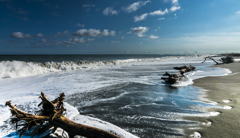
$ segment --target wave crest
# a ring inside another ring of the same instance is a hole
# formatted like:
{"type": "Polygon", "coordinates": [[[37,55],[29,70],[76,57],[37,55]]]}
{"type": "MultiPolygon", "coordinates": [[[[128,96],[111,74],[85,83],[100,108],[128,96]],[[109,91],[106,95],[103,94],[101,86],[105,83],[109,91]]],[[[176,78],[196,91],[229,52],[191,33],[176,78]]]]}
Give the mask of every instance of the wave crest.
{"type": "Polygon", "coordinates": [[[75,61],[70,61],[64,62],[66,61],[58,62],[47,62],[43,63],[37,62],[14,61],[1,61],[0,64],[1,68],[0,69],[0,78],[4,79],[5,78],[10,78],[23,77],[35,75],[42,74],[50,72],[54,72],[68,70],[89,69],[109,66],[109,67],[113,66],[130,65],[134,63],[145,63],[162,62],[173,59],[177,59],[189,57],[193,57],[191,56],[170,56],[168,57],[153,58],[131,59],[114,60],[110,61],[79,61],[73,62],[75,61]]]}

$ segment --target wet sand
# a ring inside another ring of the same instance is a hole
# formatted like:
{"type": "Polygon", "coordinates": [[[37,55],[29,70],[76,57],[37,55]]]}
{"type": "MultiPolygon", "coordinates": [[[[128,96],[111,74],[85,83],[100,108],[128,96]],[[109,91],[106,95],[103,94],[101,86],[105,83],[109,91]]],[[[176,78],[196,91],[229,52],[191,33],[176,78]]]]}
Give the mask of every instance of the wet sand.
{"type": "Polygon", "coordinates": [[[217,106],[232,106],[232,109],[228,110],[226,109],[212,108],[207,111],[211,112],[219,112],[221,113],[217,116],[205,117],[190,117],[186,119],[196,121],[202,122],[206,122],[209,121],[213,123],[209,126],[201,126],[202,129],[196,129],[192,130],[188,128],[188,129],[184,130],[187,135],[187,137],[195,132],[199,132],[203,138],[240,138],[240,65],[239,61],[234,63],[221,65],[214,65],[214,67],[220,67],[229,69],[233,72],[232,73],[226,76],[208,77],[202,78],[195,80],[193,86],[199,87],[209,91],[206,92],[206,97],[204,98],[207,98],[212,101],[218,102],[217,106]],[[225,100],[232,100],[228,103],[226,103],[222,101],[225,100]]]}

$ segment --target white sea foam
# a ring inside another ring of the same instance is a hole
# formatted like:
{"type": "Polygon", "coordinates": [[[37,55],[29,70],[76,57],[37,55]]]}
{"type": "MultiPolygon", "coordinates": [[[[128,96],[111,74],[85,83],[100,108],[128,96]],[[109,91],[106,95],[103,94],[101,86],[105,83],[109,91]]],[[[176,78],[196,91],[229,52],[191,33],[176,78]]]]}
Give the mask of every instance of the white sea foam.
{"type": "Polygon", "coordinates": [[[201,138],[201,134],[198,132],[194,132],[194,134],[190,135],[190,137],[197,138],[201,138]]]}
{"type": "Polygon", "coordinates": [[[209,116],[216,116],[220,114],[220,112],[209,112],[209,116]]]}
{"type": "Polygon", "coordinates": [[[240,59],[234,59],[235,62],[239,62],[240,60],[240,59]]]}
{"type": "MultiPolygon", "coordinates": [[[[196,114],[184,113],[177,113],[176,115],[186,116],[199,117],[205,117],[216,116],[220,114],[220,112],[209,112],[205,113],[200,113],[196,114]]],[[[174,114],[176,113],[171,113],[174,114]]]]}
{"type": "Polygon", "coordinates": [[[224,106],[223,109],[228,109],[229,110],[233,108],[230,106],[224,106]]]}
{"type": "Polygon", "coordinates": [[[177,83],[172,85],[173,86],[177,86],[175,87],[181,86],[185,86],[193,84],[193,80],[191,78],[195,73],[195,71],[188,73],[185,74],[185,77],[182,78],[180,82],[177,83]]]}
{"type": "Polygon", "coordinates": [[[31,75],[35,75],[42,74],[47,72],[54,71],[54,70],[46,68],[41,67],[36,64],[35,64],[31,62],[13,61],[1,61],[0,64],[1,68],[0,69],[0,78],[8,78],[23,77],[31,75]]]}
{"type": "Polygon", "coordinates": [[[210,126],[212,123],[213,122],[206,122],[202,123],[202,125],[210,126]]]}
{"type": "Polygon", "coordinates": [[[230,100],[223,100],[224,103],[228,103],[232,101],[230,100]]]}

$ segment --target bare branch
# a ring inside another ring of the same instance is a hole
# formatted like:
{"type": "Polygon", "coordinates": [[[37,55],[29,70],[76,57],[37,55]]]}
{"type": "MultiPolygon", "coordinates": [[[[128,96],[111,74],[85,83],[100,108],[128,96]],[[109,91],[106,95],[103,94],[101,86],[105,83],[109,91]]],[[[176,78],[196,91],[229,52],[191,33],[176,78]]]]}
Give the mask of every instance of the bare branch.
{"type": "Polygon", "coordinates": [[[70,138],[74,137],[75,135],[79,135],[84,136],[90,138],[120,138],[119,136],[112,134],[109,132],[96,128],[80,124],[73,122],[67,118],[62,114],[66,110],[63,106],[64,99],[65,97],[64,93],[61,93],[59,97],[52,101],[49,101],[43,92],[42,92],[40,97],[43,101],[38,106],[42,105],[41,114],[39,115],[35,115],[24,112],[16,107],[16,106],[12,105],[10,101],[6,102],[6,106],[8,106],[11,108],[11,112],[13,117],[11,120],[12,123],[16,123],[16,129],[19,126],[24,126],[19,130],[20,134],[20,138],[27,130],[33,131],[31,133],[32,136],[42,134],[48,130],[52,127],[54,127],[54,131],[59,127],[61,128],[69,134],[70,138]],[[18,122],[22,120],[26,122],[24,124],[20,124],[18,125],[18,122]]]}

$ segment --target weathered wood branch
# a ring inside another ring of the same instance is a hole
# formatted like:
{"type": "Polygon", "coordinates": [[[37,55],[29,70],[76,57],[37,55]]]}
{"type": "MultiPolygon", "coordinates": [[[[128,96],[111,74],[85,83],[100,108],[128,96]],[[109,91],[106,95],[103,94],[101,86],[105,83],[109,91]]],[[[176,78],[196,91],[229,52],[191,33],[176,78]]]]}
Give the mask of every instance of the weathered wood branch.
{"type": "Polygon", "coordinates": [[[174,67],[174,69],[179,70],[180,70],[180,71],[174,74],[169,74],[167,71],[164,75],[163,73],[163,76],[168,76],[168,78],[163,77],[160,79],[162,79],[167,83],[171,84],[175,84],[175,83],[180,81],[184,76],[184,73],[195,70],[195,67],[190,65],[190,66],[174,67]]]}
{"type": "Polygon", "coordinates": [[[207,60],[205,59],[210,59],[214,61],[216,64],[216,65],[221,64],[232,63],[234,61],[233,57],[229,56],[223,57],[219,60],[221,62],[218,62],[215,60],[210,56],[206,57],[205,57],[203,62],[201,63],[203,63],[207,60]]]}
{"type": "Polygon", "coordinates": [[[13,118],[11,118],[11,122],[16,124],[16,129],[19,127],[23,127],[17,131],[21,132],[20,133],[20,138],[27,130],[31,131],[31,135],[33,136],[42,134],[47,131],[51,128],[54,127],[54,131],[59,127],[63,129],[63,130],[67,132],[70,138],[74,137],[76,135],[84,136],[90,138],[120,138],[120,137],[116,135],[106,131],[100,129],[85,125],[76,123],[72,121],[63,115],[63,112],[67,110],[63,107],[63,102],[65,97],[64,93],[61,93],[59,97],[52,101],[48,100],[44,93],[42,92],[40,97],[43,101],[38,105],[43,107],[42,108],[39,115],[35,115],[24,112],[16,107],[17,106],[12,105],[10,101],[6,102],[6,106],[9,106],[12,114],[13,118]],[[18,124],[19,121],[23,121],[26,123],[22,124],[18,124]]]}
{"type": "Polygon", "coordinates": [[[205,59],[210,59],[214,61],[216,64],[221,64],[219,63],[210,56],[206,57],[205,57],[203,62],[201,63],[203,63],[207,60],[205,59]]]}

